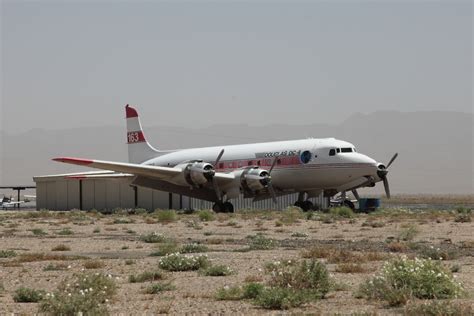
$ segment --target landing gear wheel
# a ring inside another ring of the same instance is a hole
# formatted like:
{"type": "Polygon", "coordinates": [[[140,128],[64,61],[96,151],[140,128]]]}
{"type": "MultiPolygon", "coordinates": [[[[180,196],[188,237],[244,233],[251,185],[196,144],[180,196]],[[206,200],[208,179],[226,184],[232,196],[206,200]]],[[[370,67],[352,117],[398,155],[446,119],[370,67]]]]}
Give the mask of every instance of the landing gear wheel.
{"type": "Polygon", "coordinates": [[[235,212],[234,211],[234,207],[233,204],[229,202],[226,202],[223,204],[224,208],[224,212],[231,213],[235,212]]]}
{"type": "Polygon", "coordinates": [[[218,213],[223,212],[223,203],[217,202],[213,205],[213,207],[212,208],[215,213],[218,213]]]}
{"type": "Polygon", "coordinates": [[[296,201],[294,205],[294,206],[299,207],[305,212],[312,210],[313,210],[314,206],[314,204],[309,200],[305,200],[307,201],[296,201]]]}
{"type": "Polygon", "coordinates": [[[216,202],[213,206],[212,208],[214,212],[219,213],[232,213],[234,212],[234,208],[232,203],[228,202],[223,202],[225,203],[220,202],[216,202]]]}
{"type": "Polygon", "coordinates": [[[343,205],[344,206],[348,207],[352,210],[354,211],[355,210],[355,206],[353,202],[349,200],[344,200],[343,205]]]}

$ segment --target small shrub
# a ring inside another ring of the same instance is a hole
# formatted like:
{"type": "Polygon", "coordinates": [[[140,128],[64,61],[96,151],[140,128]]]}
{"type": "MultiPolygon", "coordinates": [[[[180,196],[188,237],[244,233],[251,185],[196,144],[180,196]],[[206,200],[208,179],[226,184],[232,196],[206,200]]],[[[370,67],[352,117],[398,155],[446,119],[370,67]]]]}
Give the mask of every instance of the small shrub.
{"type": "Polygon", "coordinates": [[[223,265],[216,265],[214,266],[210,266],[204,269],[200,270],[200,273],[205,276],[227,276],[233,274],[234,272],[230,267],[223,265]]]}
{"type": "Polygon", "coordinates": [[[399,232],[398,237],[399,240],[407,241],[411,241],[413,240],[415,236],[419,234],[419,230],[416,225],[411,224],[413,225],[409,225],[404,228],[399,232]]]}
{"type": "Polygon", "coordinates": [[[261,294],[261,293],[264,289],[264,287],[262,284],[258,283],[251,282],[243,286],[242,293],[242,297],[246,299],[254,299],[261,294]]]}
{"type": "Polygon", "coordinates": [[[24,287],[19,287],[15,292],[15,296],[14,294],[13,298],[15,302],[26,303],[34,303],[38,302],[44,298],[45,292],[41,290],[32,289],[24,287]]]}
{"type": "Polygon", "coordinates": [[[334,250],[330,247],[314,246],[310,248],[302,251],[301,255],[303,258],[312,259],[321,258],[325,258],[329,257],[334,250]]]}
{"type": "Polygon", "coordinates": [[[114,218],[113,224],[129,224],[134,223],[134,221],[130,219],[126,218],[116,218],[115,220],[114,218]]]}
{"type": "Polygon", "coordinates": [[[362,297],[386,300],[390,305],[394,306],[406,303],[409,300],[414,298],[423,299],[447,299],[460,297],[463,292],[462,285],[455,281],[451,273],[437,261],[416,258],[412,261],[404,257],[394,259],[385,263],[380,274],[372,278],[365,281],[359,288],[358,296],[362,297]]]}
{"type": "Polygon", "coordinates": [[[387,246],[390,251],[393,252],[405,252],[408,250],[408,246],[404,243],[400,242],[390,242],[387,246]]]}
{"type": "Polygon", "coordinates": [[[348,207],[343,206],[341,207],[336,207],[330,208],[330,214],[337,217],[348,218],[353,218],[354,216],[353,210],[348,207]]]}
{"type": "Polygon", "coordinates": [[[97,269],[102,268],[106,265],[101,261],[97,260],[88,260],[84,262],[83,265],[85,269],[97,269]]]}
{"type": "Polygon", "coordinates": [[[145,235],[140,236],[140,240],[146,243],[160,243],[165,241],[166,239],[166,238],[163,234],[155,232],[151,233],[149,233],[145,235]]]}
{"type": "Polygon", "coordinates": [[[57,235],[72,235],[75,233],[69,228],[65,228],[60,231],[56,232],[57,235]]]}
{"type": "Polygon", "coordinates": [[[57,315],[78,315],[87,312],[87,315],[103,315],[108,314],[106,304],[109,300],[116,292],[116,285],[111,275],[95,274],[78,274],[61,282],[56,291],[52,293],[47,293],[40,306],[40,311],[48,314],[57,315]]]}
{"type": "Polygon", "coordinates": [[[262,234],[257,234],[255,235],[246,237],[248,238],[248,245],[251,251],[252,250],[269,250],[275,248],[276,244],[274,240],[266,237],[262,234]]]}
{"type": "Polygon", "coordinates": [[[49,263],[43,270],[44,271],[58,271],[65,270],[67,269],[67,265],[62,263],[56,264],[49,263]]]}
{"type": "Polygon", "coordinates": [[[411,303],[406,306],[404,311],[404,315],[409,316],[454,316],[473,315],[474,312],[470,304],[457,303],[449,301],[426,301],[428,302],[411,303]]]}
{"type": "Polygon", "coordinates": [[[293,289],[306,289],[311,290],[313,296],[322,298],[329,292],[330,288],[329,272],[324,264],[315,260],[308,261],[304,260],[298,264],[291,261],[278,261],[266,266],[266,270],[271,273],[271,277],[269,284],[274,287],[287,287],[293,289]]]}
{"type": "Polygon", "coordinates": [[[164,279],[164,274],[160,271],[145,271],[145,272],[135,275],[130,275],[129,278],[129,282],[132,283],[140,283],[149,281],[153,281],[160,280],[164,279]]]}
{"type": "Polygon", "coordinates": [[[299,232],[295,232],[291,234],[291,237],[304,238],[308,237],[309,235],[306,233],[299,232]]]}
{"type": "Polygon", "coordinates": [[[176,289],[176,288],[172,283],[168,282],[164,283],[160,283],[154,284],[148,287],[145,291],[146,294],[157,294],[164,291],[171,291],[176,289]]]}
{"type": "Polygon", "coordinates": [[[0,258],[5,258],[16,257],[17,255],[15,251],[11,250],[0,250],[0,258]]]}
{"type": "Polygon", "coordinates": [[[297,291],[293,289],[289,288],[264,288],[255,299],[254,302],[257,305],[266,309],[280,309],[282,310],[300,306],[305,303],[308,299],[303,291],[297,291]]]}
{"type": "Polygon", "coordinates": [[[178,252],[178,247],[176,243],[174,242],[167,242],[160,245],[157,250],[151,253],[150,256],[164,256],[169,254],[178,252]]]}
{"type": "Polygon", "coordinates": [[[302,210],[299,208],[293,207],[289,207],[282,212],[281,213],[280,222],[283,224],[287,225],[291,225],[298,222],[299,220],[304,218],[304,214],[302,210]]]}
{"type": "Polygon", "coordinates": [[[175,254],[170,254],[163,257],[159,260],[159,265],[162,269],[170,271],[185,271],[196,270],[207,267],[210,264],[206,255],[201,255],[197,256],[191,255],[185,255],[177,253],[173,253],[175,254]]]}
{"type": "Polygon", "coordinates": [[[32,235],[39,236],[44,236],[48,234],[42,229],[40,228],[34,228],[36,229],[32,229],[31,232],[34,234],[32,235]]]}
{"type": "Polygon", "coordinates": [[[136,263],[136,261],[132,259],[126,259],[125,261],[125,265],[132,265],[136,263]]]}
{"type": "Polygon", "coordinates": [[[179,251],[181,253],[199,253],[206,252],[208,251],[208,247],[204,245],[195,243],[191,243],[193,244],[187,244],[182,246],[179,251]]]}
{"type": "Polygon", "coordinates": [[[462,214],[457,214],[454,220],[455,222],[464,223],[470,222],[472,221],[470,213],[460,213],[462,214]]]}
{"type": "Polygon", "coordinates": [[[223,287],[218,289],[214,297],[218,300],[241,300],[243,297],[243,293],[241,288],[237,286],[229,287],[230,286],[225,286],[223,287]]]}
{"type": "Polygon", "coordinates": [[[100,233],[101,231],[102,230],[98,227],[96,227],[95,229],[94,227],[93,233],[100,233]]]}
{"type": "Polygon", "coordinates": [[[163,223],[168,223],[176,221],[177,217],[176,211],[174,210],[157,210],[156,212],[157,214],[158,222],[163,223]]]}
{"type": "Polygon", "coordinates": [[[58,245],[52,248],[51,251],[69,251],[72,249],[68,246],[63,244],[59,244],[61,245],[58,245]]]}
{"type": "Polygon", "coordinates": [[[338,264],[335,270],[336,272],[343,273],[362,273],[366,272],[366,270],[362,265],[354,263],[340,263],[342,264],[338,264]]]}
{"type": "Polygon", "coordinates": [[[438,260],[450,260],[454,259],[458,256],[455,250],[447,250],[449,249],[443,250],[442,249],[432,246],[422,246],[418,251],[421,256],[422,257],[427,259],[438,260]]]}
{"type": "Polygon", "coordinates": [[[197,212],[199,219],[204,222],[214,221],[215,220],[215,216],[214,212],[213,212],[209,210],[201,210],[197,212]]]}

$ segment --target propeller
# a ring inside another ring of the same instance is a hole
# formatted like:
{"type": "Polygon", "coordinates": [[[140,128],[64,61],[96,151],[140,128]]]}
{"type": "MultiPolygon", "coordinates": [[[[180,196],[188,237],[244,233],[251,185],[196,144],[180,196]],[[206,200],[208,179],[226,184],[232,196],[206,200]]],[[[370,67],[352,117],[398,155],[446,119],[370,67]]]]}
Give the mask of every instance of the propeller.
{"type": "MultiPolygon", "coordinates": [[[[219,201],[223,198],[222,197],[221,191],[217,182],[216,178],[213,175],[212,180],[212,184],[215,192],[219,201]]],[[[218,155],[213,166],[216,168],[223,155],[225,150],[223,148],[218,155]]]]}
{"type": "Polygon", "coordinates": [[[379,166],[379,171],[378,169],[377,174],[379,177],[383,182],[384,187],[387,198],[390,199],[391,195],[390,192],[389,183],[387,177],[388,172],[388,168],[394,161],[398,156],[398,153],[395,153],[393,157],[390,160],[386,167],[382,165],[379,166]]]}
{"type": "Polygon", "coordinates": [[[275,190],[274,190],[271,179],[271,174],[278,160],[278,156],[277,155],[274,159],[266,177],[267,188],[271,196],[274,203],[275,204],[277,204],[278,203],[275,190]]]}

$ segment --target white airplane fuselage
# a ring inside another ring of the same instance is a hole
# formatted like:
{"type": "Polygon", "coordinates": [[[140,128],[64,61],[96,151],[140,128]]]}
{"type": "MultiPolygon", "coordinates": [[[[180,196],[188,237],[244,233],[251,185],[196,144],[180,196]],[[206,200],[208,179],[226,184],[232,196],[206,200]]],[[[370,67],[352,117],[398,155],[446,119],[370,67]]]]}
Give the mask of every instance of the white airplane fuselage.
{"type": "Polygon", "coordinates": [[[193,160],[197,157],[206,162],[213,163],[219,153],[223,148],[225,153],[214,170],[221,172],[229,172],[250,166],[258,166],[263,169],[270,168],[276,156],[278,161],[272,172],[272,181],[276,187],[283,189],[294,189],[298,191],[307,190],[315,190],[329,188],[336,188],[358,178],[370,176],[377,180],[377,162],[373,159],[356,151],[353,144],[332,138],[324,139],[309,139],[248,144],[187,149],[171,152],[149,160],[143,163],[147,165],[173,167],[185,161],[193,160]],[[309,160],[303,162],[301,155],[305,152],[309,152],[309,160]],[[337,149],[350,148],[352,152],[337,152],[337,149]],[[329,155],[331,149],[336,151],[335,155],[329,155]]]}

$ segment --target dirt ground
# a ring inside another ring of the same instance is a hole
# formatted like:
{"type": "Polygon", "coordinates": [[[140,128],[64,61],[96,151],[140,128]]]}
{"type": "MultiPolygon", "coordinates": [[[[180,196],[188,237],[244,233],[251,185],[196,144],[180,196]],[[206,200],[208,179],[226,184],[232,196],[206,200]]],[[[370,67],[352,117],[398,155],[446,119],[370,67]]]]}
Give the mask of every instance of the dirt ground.
{"type": "Polygon", "coordinates": [[[105,215],[75,211],[68,213],[50,212],[0,211],[0,250],[13,250],[18,255],[8,258],[0,258],[0,315],[11,314],[32,314],[38,312],[38,303],[16,303],[13,299],[14,291],[21,286],[52,291],[66,277],[84,270],[84,262],[93,257],[103,263],[103,267],[86,271],[107,273],[114,277],[119,287],[117,294],[107,308],[112,315],[149,315],[162,313],[177,314],[265,314],[286,313],[337,314],[349,315],[357,313],[383,315],[403,314],[403,308],[389,307],[383,302],[355,298],[354,293],[361,282],[377,272],[388,258],[403,254],[410,256],[419,255],[415,247],[404,247],[409,241],[399,242],[403,246],[395,247],[389,243],[399,240],[402,234],[412,227],[415,233],[409,237],[411,244],[439,247],[451,253],[445,265],[458,268],[454,274],[463,283],[468,295],[460,301],[474,306],[474,222],[455,222],[457,214],[453,211],[412,211],[388,210],[379,214],[357,214],[352,219],[315,216],[307,220],[307,214],[299,213],[289,216],[283,211],[254,212],[250,211],[233,214],[217,214],[214,220],[202,221],[197,214],[179,214],[174,221],[167,223],[159,222],[158,214],[119,214],[105,215]],[[265,282],[268,278],[263,269],[266,263],[284,259],[302,260],[302,252],[314,246],[345,250],[360,254],[376,252],[386,259],[362,262],[363,273],[336,273],[337,264],[324,259],[334,281],[344,286],[328,293],[326,298],[286,311],[274,311],[261,309],[248,300],[220,301],[215,298],[216,290],[224,286],[243,285],[246,280],[253,279],[265,282]],[[144,290],[150,283],[130,283],[128,279],[131,274],[158,269],[159,257],[149,255],[161,244],[143,242],[139,237],[153,232],[160,233],[175,240],[178,244],[199,243],[209,246],[207,254],[213,264],[225,264],[235,271],[233,275],[221,277],[202,276],[197,271],[185,272],[166,272],[168,278],[177,289],[157,294],[145,294],[144,290]],[[268,250],[235,251],[246,247],[249,236],[258,233],[275,240],[276,248],[268,250]],[[60,261],[44,261],[20,262],[21,254],[40,253],[67,256],[60,261]],[[44,271],[45,267],[52,263],[62,263],[66,268],[60,271],[44,271]],[[67,251],[51,251],[57,245],[65,245],[71,249],[67,251]],[[72,232],[68,235],[57,234],[67,227],[72,232]],[[79,255],[81,259],[69,259],[79,255]]]}

